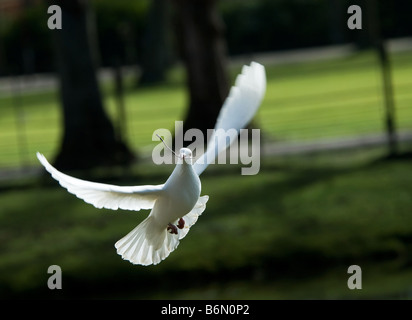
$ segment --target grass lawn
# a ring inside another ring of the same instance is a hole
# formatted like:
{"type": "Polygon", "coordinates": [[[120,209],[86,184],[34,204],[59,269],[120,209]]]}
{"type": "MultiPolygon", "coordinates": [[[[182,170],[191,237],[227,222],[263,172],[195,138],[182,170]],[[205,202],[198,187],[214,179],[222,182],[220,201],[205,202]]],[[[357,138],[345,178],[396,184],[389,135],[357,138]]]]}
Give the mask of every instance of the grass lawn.
{"type": "MultiPolygon", "coordinates": [[[[286,65],[266,66],[268,82],[266,95],[255,121],[266,133],[265,137],[271,140],[288,142],[333,137],[355,136],[359,134],[382,133],[384,122],[382,88],[376,58],[371,52],[362,52],[346,58],[317,62],[294,63],[286,65]]],[[[50,158],[56,153],[62,133],[60,108],[57,92],[45,92],[18,97],[7,95],[0,96],[0,167],[14,167],[20,165],[37,165],[35,151],[40,151],[50,158]]],[[[175,68],[170,72],[169,79],[164,85],[148,88],[133,89],[128,88],[125,98],[128,141],[132,148],[136,150],[153,147],[157,142],[151,142],[153,131],[159,128],[174,129],[174,120],[183,120],[187,101],[182,69],[175,68]]],[[[411,89],[412,56],[408,52],[395,54],[391,56],[396,108],[396,123],[399,130],[412,129],[412,93],[411,89]]],[[[117,117],[116,106],[110,84],[104,86],[105,105],[114,123],[117,117]]],[[[230,71],[233,79],[240,71],[240,67],[230,71]]]]}
{"type": "MultiPolygon", "coordinates": [[[[412,179],[410,158],[382,160],[382,150],[375,149],[300,157],[289,157],[263,160],[260,173],[255,176],[241,176],[238,166],[216,166],[209,168],[202,177],[203,193],[210,196],[206,210],[176,251],[159,265],[146,267],[132,265],[116,254],[114,244],[146,216],[145,212],[99,210],[85,203],[58,186],[47,176],[41,181],[32,181],[28,186],[1,190],[0,195],[0,297],[94,298],[231,299],[281,299],[410,298],[412,285],[412,179]],[[51,265],[60,265],[63,276],[63,290],[48,290],[46,285],[49,275],[46,269],[51,265]],[[347,285],[349,265],[359,265],[362,269],[362,290],[349,290],[347,285]]],[[[143,164],[134,168],[132,176],[135,184],[162,183],[173,167],[143,164]]]]}
{"type": "MultiPolygon", "coordinates": [[[[383,149],[344,151],[326,154],[262,159],[260,174],[253,176],[241,176],[239,166],[212,166],[202,175],[203,193],[210,196],[206,210],[176,251],[158,266],[141,267],[122,260],[115,252],[114,243],[126,234],[146,216],[146,212],[98,210],[65,191],[47,175],[41,179],[25,178],[14,185],[0,186],[0,297],[95,298],[196,298],[221,299],[394,298],[410,298],[412,285],[412,163],[408,157],[382,161],[383,149]],[[63,290],[50,291],[47,287],[47,267],[59,264],[63,273],[63,290]],[[362,266],[363,290],[349,290],[347,269],[351,265],[362,266]]],[[[383,115],[380,77],[374,56],[368,51],[344,59],[279,66],[267,66],[268,84],[266,97],[256,119],[267,139],[275,141],[292,141],[383,132],[383,115]]],[[[39,164],[35,158],[35,151],[42,151],[49,159],[56,152],[61,134],[58,97],[56,92],[43,92],[19,97],[0,96],[0,168],[39,164]]],[[[150,149],[156,142],[151,142],[153,130],[161,128],[173,129],[175,120],[183,119],[186,101],[182,70],[177,68],[170,71],[170,79],[163,85],[149,88],[127,89],[126,97],[128,141],[135,150],[150,149]]],[[[409,53],[392,54],[393,76],[395,88],[397,126],[402,130],[411,129],[412,113],[411,73],[412,57],[409,53]]],[[[128,172],[129,178],[109,182],[127,185],[163,183],[174,167],[139,163],[128,172]]],[[[105,105],[111,117],[116,120],[116,110],[110,84],[104,84],[105,105]]],[[[233,78],[241,69],[233,69],[233,78]]]]}

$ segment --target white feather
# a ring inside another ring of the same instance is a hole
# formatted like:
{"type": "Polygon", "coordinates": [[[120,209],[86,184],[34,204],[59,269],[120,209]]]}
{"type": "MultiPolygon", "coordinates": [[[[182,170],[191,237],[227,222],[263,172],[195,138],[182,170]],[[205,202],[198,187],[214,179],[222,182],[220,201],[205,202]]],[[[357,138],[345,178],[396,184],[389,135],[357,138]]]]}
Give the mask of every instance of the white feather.
{"type": "MultiPolygon", "coordinates": [[[[232,141],[221,143],[221,137],[217,136],[212,139],[208,146],[206,153],[199,158],[195,164],[190,161],[183,160],[179,162],[165,184],[159,185],[129,186],[119,186],[86,181],[69,176],[55,169],[42,154],[37,153],[37,157],[46,169],[60,184],[73,194],[98,208],[119,209],[131,210],[152,209],[148,217],[115,244],[117,253],[134,264],[147,265],[159,263],[169,255],[179,245],[179,241],[186,236],[191,226],[195,224],[199,216],[205,209],[208,196],[200,197],[201,187],[199,176],[218,154],[224,150],[232,141]],[[176,224],[181,217],[184,221],[183,229],[177,229],[177,234],[173,234],[166,231],[171,224],[176,224]]],[[[266,84],[264,67],[257,63],[252,62],[250,66],[244,66],[222,108],[216,123],[215,130],[221,129],[226,130],[233,129],[237,132],[248,124],[256,112],[264,95],[266,84]]],[[[186,156],[190,159],[191,151],[187,149],[180,149],[181,157],[186,156]]],[[[233,140],[235,135],[229,139],[233,140]]]]}
{"type": "Polygon", "coordinates": [[[241,75],[240,73],[236,79],[235,84],[231,89],[222,107],[216,122],[214,134],[210,137],[206,152],[202,156],[198,158],[193,167],[198,176],[205,170],[210,163],[214,162],[215,158],[229,146],[242,128],[245,128],[252,119],[260,105],[265,93],[266,87],[266,80],[265,69],[260,63],[252,62],[250,66],[243,66],[241,75]],[[230,129],[235,129],[237,133],[233,135],[227,140],[225,135],[222,136],[216,135],[216,130],[221,129],[227,131],[230,129]]]}
{"type": "Polygon", "coordinates": [[[51,165],[43,155],[37,152],[37,157],[46,169],[59,184],[68,190],[68,191],[84,201],[93,205],[97,208],[105,208],[114,210],[121,209],[138,211],[142,209],[151,209],[153,206],[157,198],[161,195],[164,185],[160,185],[126,186],[119,186],[107,184],[91,182],[69,176],[59,171],[51,165]]]}
{"type": "Polygon", "coordinates": [[[119,255],[124,259],[129,261],[134,264],[145,265],[157,264],[168,257],[170,253],[178,247],[180,240],[186,236],[191,226],[195,224],[199,217],[205,209],[209,196],[202,196],[191,211],[183,217],[185,224],[184,228],[178,230],[178,236],[168,233],[165,228],[158,228],[153,215],[151,214],[123,238],[116,242],[115,246],[119,255]]]}

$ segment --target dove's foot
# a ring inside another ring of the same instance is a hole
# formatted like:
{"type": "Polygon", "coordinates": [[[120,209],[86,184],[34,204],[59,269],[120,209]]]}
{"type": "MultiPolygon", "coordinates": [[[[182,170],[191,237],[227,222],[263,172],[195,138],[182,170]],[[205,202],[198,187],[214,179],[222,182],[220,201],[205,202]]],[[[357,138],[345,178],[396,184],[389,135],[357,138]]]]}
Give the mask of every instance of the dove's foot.
{"type": "Polygon", "coordinates": [[[180,218],[178,222],[177,228],[178,227],[179,229],[183,229],[185,225],[185,220],[184,222],[183,218],[180,218]]]}
{"type": "Polygon", "coordinates": [[[170,223],[169,223],[167,228],[167,232],[168,231],[172,234],[178,234],[178,231],[176,226],[170,223]]]}
{"type": "Polygon", "coordinates": [[[167,231],[168,231],[172,234],[178,234],[178,232],[177,228],[182,229],[183,229],[185,225],[185,221],[182,219],[184,218],[180,218],[178,222],[177,226],[170,223],[168,224],[167,231]]]}

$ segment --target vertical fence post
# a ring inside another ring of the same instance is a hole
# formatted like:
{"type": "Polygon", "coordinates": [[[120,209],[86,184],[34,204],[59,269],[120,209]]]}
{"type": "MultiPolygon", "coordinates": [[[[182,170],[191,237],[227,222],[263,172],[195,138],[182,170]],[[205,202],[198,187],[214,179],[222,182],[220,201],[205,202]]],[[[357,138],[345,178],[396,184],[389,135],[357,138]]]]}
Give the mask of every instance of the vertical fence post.
{"type": "Polygon", "coordinates": [[[377,44],[377,48],[379,59],[382,75],[383,86],[385,106],[385,121],[386,129],[388,140],[388,144],[390,156],[396,155],[397,151],[397,141],[395,119],[395,108],[393,87],[392,84],[391,69],[386,48],[384,43],[381,41],[377,44]]]}
{"type": "Polygon", "coordinates": [[[378,7],[376,0],[367,0],[368,18],[369,37],[371,38],[375,52],[376,51],[382,76],[382,81],[385,112],[385,124],[387,137],[388,141],[389,155],[392,156],[396,155],[397,151],[397,142],[395,118],[395,108],[394,95],[392,83],[391,70],[387,49],[381,35],[379,20],[378,7]]]}

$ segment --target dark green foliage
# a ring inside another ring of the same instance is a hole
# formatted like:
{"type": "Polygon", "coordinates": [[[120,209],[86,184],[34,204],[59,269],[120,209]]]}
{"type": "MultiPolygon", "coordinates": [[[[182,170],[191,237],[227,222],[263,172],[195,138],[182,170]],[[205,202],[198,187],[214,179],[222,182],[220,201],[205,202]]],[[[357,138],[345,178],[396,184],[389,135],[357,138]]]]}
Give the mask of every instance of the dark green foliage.
{"type": "MultiPolygon", "coordinates": [[[[37,187],[5,191],[0,194],[0,238],[0,293],[2,297],[95,298],[226,298],[230,299],[319,298],[403,298],[407,292],[411,273],[412,249],[412,200],[410,189],[412,182],[410,158],[379,161],[381,150],[278,159],[266,159],[259,174],[255,176],[240,176],[238,167],[228,166],[211,167],[203,177],[203,194],[211,195],[207,209],[176,251],[159,265],[146,267],[132,265],[117,255],[113,244],[144,218],[147,213],[117,212],[96,209],[71,195],[54,183],[55,187],[37,187]],[[63,274],[63,291],[51,291],[46,287],[48,265],[60,264],[63,274]],[[353,264],[361,265],[363,272],[363,290],[352,291],[347,288],[347,267],[353,264]]],[[[162,182],[161,174],[167,177],[170,167],[141,166],[136,173],[140,184],[162,182]],[[151,176],[156,171],[161,175],[151,176]]]]}

